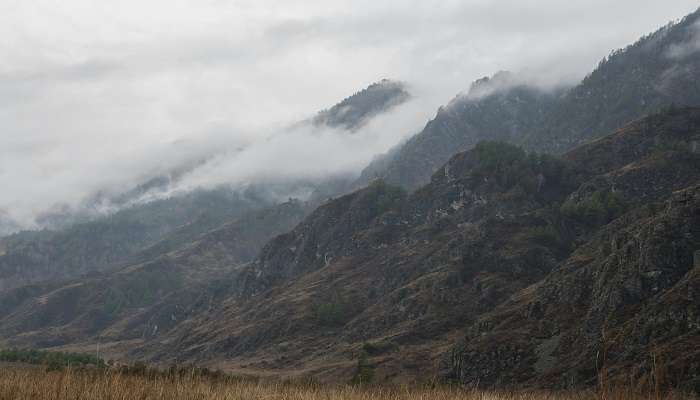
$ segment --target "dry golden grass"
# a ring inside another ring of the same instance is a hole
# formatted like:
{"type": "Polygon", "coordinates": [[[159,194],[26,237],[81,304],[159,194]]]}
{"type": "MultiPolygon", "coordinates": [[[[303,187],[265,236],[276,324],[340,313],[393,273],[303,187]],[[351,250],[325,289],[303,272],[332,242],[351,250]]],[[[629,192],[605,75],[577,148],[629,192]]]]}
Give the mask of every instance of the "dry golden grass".
{"type": "MultiPolygon", "coordinates": [[[[162,377],[149,378],[119,374],[115,372],[75,371],[70,370],[47,372],[40,368],[0,368],[0,400],[18,399],[55,400],[97,400],[158,399],[179,400],[183,399],[222,400],[394,400],[402,399],[411,400],[590,400],[598,399],[617,400],[655,399],[653,396],[643,396],[620,391],[603,396],[594,392],[560,393],[535,392],[503,393],[481,392],[446,388],[431,389],[419,388],[395,388],[339,386],[331,387],[283,383],[215,380],[200,378],[181,378],[176,380],[162,377]]],[[[663,398],[684,399],[679,394],[663,398]]]]}

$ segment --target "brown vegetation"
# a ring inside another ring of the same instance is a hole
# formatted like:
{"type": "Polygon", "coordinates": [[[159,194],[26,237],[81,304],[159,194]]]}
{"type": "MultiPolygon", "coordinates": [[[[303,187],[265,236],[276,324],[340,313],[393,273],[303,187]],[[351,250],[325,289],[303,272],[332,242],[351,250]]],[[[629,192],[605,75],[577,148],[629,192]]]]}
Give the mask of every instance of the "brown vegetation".
{"type": "MultiPolygon", "coordinates": [[[[394,387],[322,386],[309,381],[283,382],[267,382],[229,378],[219,378],[188,376],[173,378],[162,376],[151,377],[120,373],[113,370],[79,370],[45,371],[39,368],[0,368],[0,400],[19,399],[54,400],[97,399],[101,400],[120,399],[241,399],[250,400],[263,399],[267,400],[284,399],[313,400],[415,399],[458,400],[591,400],[595,399],[618,400],[659,399],[658,393],[636,393],[629,390],[612,390],[604,394],[591,391],[562,393],[550,392],[482,392],[474,390],[467,391],[456,388],[394,387]]],[[[662,397],[681,400],[689,397],[675,392],[662,397]]]]}

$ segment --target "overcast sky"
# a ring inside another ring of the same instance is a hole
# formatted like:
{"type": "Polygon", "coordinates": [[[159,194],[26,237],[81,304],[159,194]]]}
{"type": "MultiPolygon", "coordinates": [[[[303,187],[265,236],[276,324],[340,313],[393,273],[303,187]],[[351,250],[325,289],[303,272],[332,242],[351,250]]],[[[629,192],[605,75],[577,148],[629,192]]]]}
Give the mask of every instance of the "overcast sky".
{"type": "MultiPolygon", "coordinates": [[[[286,124],[306,117],[383,77],[408,81],[419,100],[373,126],[354,147],[330,140],[327,154],[352,148],[359,154],[327,169],[358,168],[368,158],[418,130],[441,104],[469,86],[470,81],[500,70],[529,71],[549,82],[582,78],[605,54],[697,9],[696,0],[581,0],[379,0],[121,0],[112,2],[87,0],[0,0],[0,188],[0,212],[29,225],[32,215],[58,203],[72,204],[104,187],[124,188],[153,173],[225,145],[257,143],[286,124]]],[[[273,151],[268,162],[280,157],[273,151]]]]}

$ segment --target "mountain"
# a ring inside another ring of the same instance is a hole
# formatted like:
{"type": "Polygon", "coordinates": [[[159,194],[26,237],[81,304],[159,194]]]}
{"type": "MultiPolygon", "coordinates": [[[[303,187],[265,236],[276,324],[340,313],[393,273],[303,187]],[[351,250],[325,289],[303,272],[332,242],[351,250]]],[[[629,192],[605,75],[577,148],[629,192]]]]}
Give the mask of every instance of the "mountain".
{"type": "Polygon", "coordinates": [[[641,380],[653,373],[662,373],[676,380],[673,384],[697,390],[700,384],[698,343],[700,339],[697,296],[700,285],[700,213],[700,186],[697,181],[700,111],[686,109],[636,123],[612,136],[577,149],[566,155],[566,159],[595,166],[603,179],[584,185],[566,201],[581,205],[591,201],[591,190],[616,190],[632,205],[629,212],[591,234],[545,279],[516,294],[472,324],[454,354],[452,369],[456,378],[466,383],[499,384],[527,383],[541,385],[545,383],[562,387],[585,383],[594,384],[598,373],[604,371],[620,380],[641,380]]]}
{"type": "Polygon", "coordinates": [[[614,52],[578,85],[567,90],[542,91],[518,77],[501,73],[475,82],[467,95],[458,97],[439,111],[420,133],[396,150],[382,168],[371,167],[364,173],[362,183],[377,177],[409,189],[414,189],[428,182],[432,173],[455,153],[469,149],[480,140],[502,140],[524,146],[529,150],[559,154],[604,135],[628,122],[674,104],[694,106],[700,104],[700,88],[696,78],[700,70],[699,31],[700,9],[677,23],[669,25],[643,38],[629,47],[614,52]]]}
{"type": "MultiPolygon", "coordinates": [[[[295,227],[266,244],[254,262],[229,269],[227,274],[216,275],[214,287],[196,290],[199,300],[180,294],[160,307],[190,307],[171,324],[160,318],[157,330],[142,318],[130,336],[100,334],[113,345],[115,356],[145,359],[162,363],[196,362],[239,372],[272,374],[312,374],[324,380],[349,380],[363,352],[380,382],[444,375],[468,385],[495,386],[552,386],[591,385],[603,365],[613,378],[629,378],[627,371],[638,371],[634,379],[648,379],[650,354],[661,355],[685,388],[700,382],[696,368],[700,353],[688,351],[700,335],[695,301],[697,262],[693,259],[700,245],[697,216],[700,188],[700,108],[674,108],[632,123],[606,137],[559,157],[531,154],[509,144],[483,141],[469,151],[457,154],[433,175],[429,184],[410,194],[381,181],[323,204],[295,227]],[[609,340],[604,364],[600,364],[601,344],[609,340]],[[128,341],[145,330],[153,333],[128,341]]],[[[60,345],[92,346],[98,338],[93,334],[70,340],[62,321],[41,329],[27,328],[26,316],[38,303],[52,304],[41,291],[17,300],[1,299],[6,306],[0,317],[5,343],[42,345],[35,334],[64,338],[60,345]]]]}
{"type": "Polygon", "coordinates": [[[354,132],[374,117],[403,103],[411,97],[404,83],[384,79],[356,93],[330,108],[320,112],[312,119],[312,123],[317,126],[322,125],[354,132]]]}
{"type": "MultiPolygon", "coordinates": [[[[200,189],[151,201],[142,201],[150,192],[163,193],[193,166],[172,171],[170,175],[152,178],[121,195],[106,197],[98,194],[89,202],[98,203],[104,202],[121,209],[113,214],[99,217],[72,212],[57,212],[42,216],[42,222],[57,229],[21,232],[0,239],[0,291],[35,283],[67,280],[144,260],[156,256],[158,251],[171,251],[194,240],[199,236],[231,220],[252,215],[263,209],[271,210],[284,199],[294,196],[310,197],[308,207],[346,190],[352,180],[340,177],[311,181],[302,180],[276,183],[254,182],[244,188],[234,188],[223,185],[214,189],[200,189]]],[[[410,97],[403,84],[383,79],[328,109],[320,112],[312,123],[350,131],[357,129],[373,118],[404,102],[410,97]]],[[[4,223],[0,214],[0,228],[12,225],[4,223]]]]}
{"type": "Polygon", "coordinates": [[[677,23],[669,25],[641,39],[634,44],[612,53],[590,74],[577,86],[570,90],[555,106],[543,132],[530,132],[525,144],[530,148],[559,153],[599,137],[629,121],[671,105],[700,105],[700,87],[696,78],[700,72],[700,51],[696,51],[696,44],[700,42],[700,31],[697,26],[700,21],[700,9],[677,23]]]}
{"type": "Polygon", "coordinates": [[[259,209],[266,204],[245,195],[221,189],[209,191],[196,191],[186,195],[157,201],[124,209],[112,215],[77,224],[61,230],[26,231],[0,238],[0,245],[3,250],[0,256],[0,291],[33,283],[56,280],[71,279],[93,272],[102,271],[127,260],[135,253],[162,240],[169,234],[185,226],[194,231],[190,239],[229,220],[248,212],[259,209]]]}
{"type": "Polygon", "coordinates": [[[20,228],[18,224],[14,220],[1,210],[0,211],[0,237],[2,237],[18,231],[20,228]]]}
{"type": "Polygon", "coordinates": [[[451,363],[453,378],[469,385],[500,386],[526,385],[564,388],[596,384],[602,372],[614,383],[651,382],[653,374],[660,373],[669,378],[668,384],[691,390],[700,390],[700,375],[697,368],[700,357],[700,338],[697,296],[700,290],[700,220],[697,212],[700,207],[700,186],[694,185],[655,207],[639,209],[620,218],[599,231],[565,260],[545,279],[521,291],[473,323],[454,352],[451,363]]]}
{"type": "MultiPolygon", "coordinates": [[[[478,81],[439,112],[423,132],[372,165],[362,178],[370,184],[339,197],[343,182],[318,186],[309,203],[294,201],[275,205],[257,203],[239,214],[187,222],[120,252],[119,261],[83,276],[63,274],[49,281],[6,279],[7,288],[0,291],[0,345],[90,351],[98,345],[105,356],[119,360],[143,360],[159,364],[194,363],[252,375],[310,375],[323,381],[348,381],[363,367],[379,382],[433,381],[444,377],[462,385],[500,388],[539,387],[567,388],[594,385],[599,378],[647,387],[659,385],[658,376],[673,377],[666,383],[682,389],[700,390],[700,324],[698,310],[700,252],[700,108],[672,104],[695,101],[692,77],[696,46],[689,46],[699,12],[611,56],[577,87],[553,92],[534,88],[513,74],[503,73],[478,81]]],[[[54,255],[86,260],[86,254],[72,250],[92,241],[110,243],[109,236],[90,230],[72,244],[71,234],[50,245],[54,255]]],[[[22,276],[24,260],[4,267],[9,276],[22,276]]],[[[365,114],[340,108],[330,114],[359,116],[365,114]]]]}
{"type": "Polygon", "coordinates": [[[221,280],[255,257],[260,248],[272,237],[287,231],[302,219],[306,212],[301,202],[291,201],[271,208],[248,214],[225,224],[168,253],[169,243],[160,243],[140,255],[145,261],[99,273],[92,273],[81,278],[28,285],[0,292],[0,334],[3,338],[0,342],[13,346],[53,347],[67,345],[76,346],[82,343],[102,342],[106,352],[132,348],[139,341],[165,333],[192,313],[213,306],[221,280]]]}
{"type": "Polygon", "coordinates": [[[458,152],[471,148],[481,140],[500,140],[518,143],[523,140],[522,135],[543,126],[545,118],[556,99],[556,93],[548,92],[529,86],[511,73],[500,72],[491,78],[484,78],[475,82],[471,87],[467,94],[458,96],[446,106],[439,109],[435,118],[429,122],[423,130],[390,154],[369,166],[363,172],[360,182],[365,183],[379,177],[390,183],[414,189],[428,182],[431,175],[453,155],[458,152]]]}

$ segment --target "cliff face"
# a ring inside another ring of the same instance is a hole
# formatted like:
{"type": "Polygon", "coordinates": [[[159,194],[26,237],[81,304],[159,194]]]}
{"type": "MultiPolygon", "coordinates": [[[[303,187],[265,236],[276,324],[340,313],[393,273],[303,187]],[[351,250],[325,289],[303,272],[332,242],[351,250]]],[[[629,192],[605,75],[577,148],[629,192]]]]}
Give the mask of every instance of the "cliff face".
{"type": "Polygon", "coordinates": [[[655,368],[663,368],[665,374],[678,382],[670,382],[694,390],[700,382],[700,354],[697,350],[700,336],[697,295],[700,287],[699,272],[694,256],[700,245],[700,186],[694,186],[676,193],[668,200],[655,207],[637,209],[616,220],[598,232],[555,269],[547,278],[510,299],[472,325],[455,354],[451,365],[455,378],[463,382],[499,385],[529,384],[566,386],[596,383],[599,372],[606,370],[613,379],[649,382],[655,368]]]}
{"type": "Polygon", "coordinates": [[[699,355],[694,349],[698,341],[697,305],[693,297],[697,284],[697,264],[699,203],[697,139],[700,126],[698,110],[686,109],[655,116],[629,125],[612,135],[568,153],[565,158],[580,165],[588,165],[595,175],[571,194],[562,209],[569,205],[569,218],[585,225],[577,228],[580,244],[547,278],[518,293],[469,327],[451,362],[453,376],[462,382],[501,385],[555,385],[560,387],[595,383],[599,373],[606,370],[612,378],[649,382],[653,368],[664,368],[664,372],[690,389],[700,384],[699,355]],[[570,206],[591,204],[597,192],[616,192],[628,211],[609,223],[596,228],[590,225],[600,214],[596,207],[570,206]],[[663,359],[663,366],[651,364],[663,359]]]}

